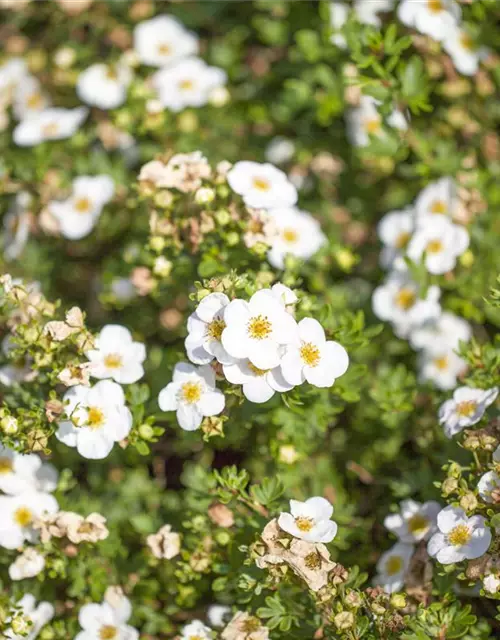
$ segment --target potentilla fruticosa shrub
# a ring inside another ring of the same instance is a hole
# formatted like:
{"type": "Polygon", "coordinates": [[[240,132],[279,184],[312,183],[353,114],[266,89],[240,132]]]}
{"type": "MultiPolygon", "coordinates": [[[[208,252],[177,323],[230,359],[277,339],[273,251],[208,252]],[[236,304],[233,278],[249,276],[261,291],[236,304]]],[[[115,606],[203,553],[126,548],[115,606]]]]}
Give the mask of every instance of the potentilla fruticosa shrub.
{"type": "Polygon", "coordinates": [[[500,296],[498,246],[500,230],[499,43],[500,6],[496,0],[354,0],[350,2],[218,1],[0,0],[0,205],[2,214],[0,300],[0,637],[12,640],[161,640],[261,640],[287,638],[362,640],[489,639],[500,631],[500,421],[498,417],[500,296]]]}

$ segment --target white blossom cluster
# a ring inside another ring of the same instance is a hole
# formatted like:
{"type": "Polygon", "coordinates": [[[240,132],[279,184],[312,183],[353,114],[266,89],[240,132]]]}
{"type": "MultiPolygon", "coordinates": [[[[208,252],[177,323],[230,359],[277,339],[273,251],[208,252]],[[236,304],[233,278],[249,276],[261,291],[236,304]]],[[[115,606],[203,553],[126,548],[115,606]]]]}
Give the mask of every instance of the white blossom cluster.
{"type": "Polygon", "coordinates": [[[398,337],[408,339],[412,347],[419,352],[419,374],[422,381],[431,380],[439,389],[448,390],[454,388],[458,377],[466,371],[465,361],[455,353],[460,343],[471,339],[471,327],[465,320],[449,312],[442,311],[439,301],[441,291],[437,285],[431,285],[423,292],[412,278],[405,259],[421,265],[432,275],[441,275],[450,271],[456,266],[457,258],[464,253],[469,244],[469,234],[465,227],[455,222],[459,215],[461,205],[454,180],[447,177],[431,183],[422,190],[412,206],[404,210],[390,212],[383,217],[378,226],[378,233],[383,246],[380,258],[381,265],[390,270],[384,284],[375,289],[372,300],[374,313],[382,320],[389,321],[398,337]]]}
{"type": "Polygon", "coordinates": [[[324,330],[318,321],[312,318],[305,318],[297,323],[290,310],[297,301],[296,295],[288,288],[278,282],[270,289],[259,290],[247,301],[240,299],[231,300],[224,293],[211,293],[201,300],[196,310],[188,319],[188,335],[185,342],[187,355],[193,364],[179,363],[174,370],[173,380],[159,393],[159,406],[164,411],[176,411],[179,424],[185,431],[198,429],[204,417],[219,415],[225,407],[224,394],[215,387],[216,371],[231,384],[241,385],[244,396],[251,402],[262,403],[270,399],[276,392],[283,393],[306,381],[318,387],[331,387],[337,378],[346,372],[349,362],[347,352],[339,343],[327,340],[324,330]]]}

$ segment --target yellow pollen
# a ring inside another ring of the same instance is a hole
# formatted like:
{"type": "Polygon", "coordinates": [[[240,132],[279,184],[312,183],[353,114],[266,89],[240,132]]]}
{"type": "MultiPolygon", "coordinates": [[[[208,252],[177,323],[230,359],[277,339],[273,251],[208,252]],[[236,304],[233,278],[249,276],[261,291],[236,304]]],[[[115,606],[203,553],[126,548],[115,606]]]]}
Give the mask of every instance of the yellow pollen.
{"type": "Polygon", "coordinates": [[[415,304],[416,300],[416,293],[412,289],[408,288],[401,288],[395,297],[395,303],[400,307],[405,310],[409,309],[415,304]]]}
{"type": "Polygon", "coordinates": [[[304,343],[300,349],[300,355],[303,361],[309,366],[313,367],[317,366],[320,360],[320,354],[319,350],[316,346],[311,343],[304,343]]]}
{"type": "Polygon", "coordinates": [[[115,353],[111,353],[107,355],[106,355],[104,359],[104,363],[107,368],[118,368],[122,366],[123,360],[121,356],[121,355],[115,353]]]}
{"type": "Polygon", "coordinates": [[[270,190],[270,185],[268,181],[265,179],[257,177],[253,178],[253,187],[258,190],[261,191],[265,192],[270,190]]]}
{"type": "Polygon", "coordinates": [[[306,517],[302,517],[300,516],[295,518],[295,523],[298,529],[303,532],[310,532],[314,525],[314,523],[313,519],[306,517]]]}
{"type": "Polygon", "coordinates": [[[188,639],[189,640],[203,640],[203,638],[201,636],[197,635],[190,635],[188,639]]]}
{"type": "Polygon", "coordinates": [[[267,317],[260,315],[251,318],[248,324],[248,333],[250,337],[254,339],[261,340],[269,336],[272,330],[271,324],[267,318],[267,317]]]}
{"type": "Polygon", "coordinates": [[[0,475],[9,473],[9,472],[13,471],[13,463],[11,459],[6,457],[0,457],[0,475]]]}
{"type": "Polygon", "coordinates": [[[443,246],[442,242],[438,240],[432,240],[427,244],[426,251],[429,253],[438,253],[442,251],[444,247],[443,246]]]}
{"type": "Polygon", "coordinates": [[[115,81],[118,79],[118,75],[116,70],[111,67],[107,69],[106,76],[106,77],[108,80],[115,81]]]}
{"type": "Polygon", "coordinates": [[[214,319],[208,324],[207,329],[207,334],[212,338],[220,342],[222,333],[226,326],[224,320],[220,319],[214,319]]]}
{"type": "Polygon", "coordinates": [[[299,236],[296,230],[292,228],[288,228],[284,229],[282,234],[284,241],[290,244],[296,243],[299,237],[299,236]]]}
{"type": "Polygon", "coordinates": [[[399,556],[391,556],[387,561],[385,567],[386,573],[388,576],[392,576],[398,573],[402,570],[403,566],[403,559],[399,556]]]}
{"type": "Polygon", "coordinates": [[[422,534],[427,531],[429,527],[429,523],[428,519],[423,516],[419,514],[415,514],[415,515],[411,517],[408,521],[408,530],[413,534],[417,535],[422,534]]]}
{"type": "Polygon", "coordinates": [[[118,630],[115,626],[109,625],[105,625],[100,628],[99,632],[99,636],[100,640],[112,640],[118,637],[118,630]]]}
{"type": "Polygon", "coordinates": [[[87,534],[92,532],[93,530],[93,526],[91,523],[87,522],[83,522],[78,528],[78,532],[83,534],[87,534]]]}
{"type": "Polygon", "coordinates": [[[171,54],[171,48],[167,43],[163,43],[158,46],[157,51],[159,55],[161,55],[166,56],[171,54]]]}
{"type": "Polygon", "coordinates": [[[471,538],[471,533],[468,527],[464,524],[460,524],[453,528],[447,536],[448,541],[451,545],[456,546],[461,546],[467,544],[471,538]]]}
{"type": "Polygon", "coordinates": [[[466,417],[468,418],[474,415],[478,404],[474,401],[465,401],[457,404],[456,410],[457,414],[462,417],[466,417]]]}
{"type": "Polygon", "coordinates": [[[446,370],[448,367],[448,358],[447,356],[444,356],[434,359],[434,363],[437,369],[441,370],[442,371],[446,370]]]}
{"type": "Polygon", "coordinates": [[[105,419],[104,414],[100,408],[91,406],[88,409],[87,421],[86,425],[92,429],[99,429],[103,424],[105,419]]]}
{"type": "Polygon", "coordinates": [[[258,619],[252,616],[247,619],[241,624],[241,628],[245,633],[250,634],[257,631],[260,627],[260,623],[258,619]]]}
{"type": "Polygon", "coordinates": [[[255,374],[255,375],[260,377],[265,375],[269,370],[270,369],[261,369],[257,367],[250,362],[248,364],[249,369],[255,374]]]}
{"type": "Polygon", "coordinates": [[[477,48],[475,44],[469,34],[462,32],[459,38],[461,44],[463,48],[469,51],[473,51],[477,48]]]}
{"type": "Polygon", "coordinates": [[[19,507],[14,513],[14,519],[17,524],[22,527],[26,527],[30,525],[33,520],[33,515],[31,511],[26,507],[19,507]]]}
{"type": "Polygon", "coordinates": [[[192,90],[194,88],[194,84],[192,80],[186,79],[181,81],[180,81],[178,85],[179,89],[186,91],[192,90]]]}
{"type": "Polygon", "coordinates": [[[84,197],[83,198],[79,198],[75,201],[74,205],[74,209],[79,213],[87,213],[90,209],[91,205],[91,201],[88,198],[84,197]]]}
{"type": "Polygon", "coordinates": [[[42,103],[42,98],[40,94],[41,93],[35,92],[28,97],[26,101],[26,104],[29,109],[38,109],[41,107],[42,103]]]}
{"type": "Polygon", "coordinates": [[[428,9],[433,13],[439,13],[444,10],[442,0],[428,0],[427,5],[428,3],[428,9]]]}
{"type": "Polygon", "coordinates": [[[59,130],[59,127],[57,123],[53,122],[47,124],[42,127],[42,132],[45,137],[52,137],[57,135],[59,130]]]}
{"type": "Polygon", "coordinates": [[[397,248],[401,249],[405,248],[408,243],[410,239],[411,235],[409,232],[401,232],[398,236],[395,243],[397,248]]]}
{"type": "Polygon", "coordinates": [[[202,391],[200,383],[194,382],[185,382],[181,387],[181,393],[183,401],[189,404],[193,404],[199,401],[201,397],[202,391]]]}
{"type": "Polygon", "coordinates": [[[436,214],[443,214],[447,213],[448,209],[446,202],[442,200],[435,200],[432,204],[430,208],[431,213],[436,214]]]}
{"type": "Polygon", "coordinates": [[[380,131],[381,126],[381,122],[379,118],[374,118],[365,121],[364,124],[365,131],[369,134],[375,134],[380,131]]]}

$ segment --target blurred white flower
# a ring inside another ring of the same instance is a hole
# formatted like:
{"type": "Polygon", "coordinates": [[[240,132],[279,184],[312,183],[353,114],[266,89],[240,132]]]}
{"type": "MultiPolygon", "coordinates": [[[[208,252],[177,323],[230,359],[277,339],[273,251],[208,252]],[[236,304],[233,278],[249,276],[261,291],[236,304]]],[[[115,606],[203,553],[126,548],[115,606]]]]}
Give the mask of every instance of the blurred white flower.
{"type": "Polygon", "coordinates": [[[461,17],[461,10],[458,4],[453,0],[402,0],[398,7],[398,18],[406,25],[414,28],[422,33],[430,36],[438,41],[445,40],[456,27],[461,17]]]}
{"type": "Polygon", "coordinates": [[[126,623],[131,615],[131,608],[129,600],[123,595],[116,604],[118,606],[113,606],[112,601],[105,601],[100,604],[95,603],[85,604],[80,610],[78,618],[82,631],[77,634],[74,640],[138,640],[139,634],[137,630],[126,623]]]}
{"type": "Polygon", "coordinates": [[[138,381],[144,374],[143,362],[146,358],[146,350],[144,344],[133,340],[131,333],[127,328],[120,325],[106,325],[102,329],[96,339],[95,348],[86,352],[87,357],[91,363],[89,370],[91,376],[99,379],[110,378],[121,384],[130,384],[138,381]]]}
{"type": "Polygon", "coordinates": [[[14,93],[13,106],[14,114],[19,121],[36,115],[50,105],[50,101],[46,95],[41,89],[41,85],[38,79],[32,76],[21,76],[18,80],[14,93]]]}
{"type": "Polygon", "coordinates": [[[390,549],[382,554],[377,564],[377,574],[374,579],[375,584],[381,585],[387,593],[391,593],[399,591],[403,589],[406,574],[414,551],[414,545],[398,542],[390,549]]]}
{"type": "Polygon", "coordinates": [[[58,480],[58,472],[50,463],[42,463],[41,458],[35,454],[21,454],[1,444],[0,445],[0,490],[11,495],[17,495],[28,491],[45,492],[51,492],[55,490],[58,480]]]}
{"type": "Polygon", "coordinates": [[[297,202],[297,191],[293,184],[289,181],[285,173],[268,163],[260,163],[249,161],[240,161],[235,164],[227,174],[227,179],[232,190],[241,195],[248,206],[258,208],[272,208],[292,206],[297,202]]]}
{"type": "Polygon", "coordinates": [[[487,50],[476,45],[470,34],[464,28],[456,27],[447,35],[442,44],[443,48],[450,56],[456,69],[464,75],[471,76],[476,74],[479,68],[480,61],[487,55],[487,50]]]}
{"type": "Polygon", "coordinates": [[[428,321],[413,330],[409,337],[411,346],[416,350],[423,349],[428,352],[433,353],[441,353],[443,349],[450,350],[457,350],[460,342],[468,342],[472,335],[472,329],[470,325],[467,321],[452,313],[443,311],[439,317],[428,321]]]}
{"type": "Polygon", "coordinates": [[[405,253],[415,227],[415,218],[413,208],[408,208],[404,210],[389,212],[381,219],[377,227],[379,237],[384,246],[381,253],[380,259],[381,265],[385,268],[394,268],[405,270],[407,266],[401,258],[405,253]]]}
{"type": "Polygon", "coordinates": [[[45,568],[45,559],[43,555],[38,552],[35,548],[29,547],[23,551],[9,567],[8,571],[10,579],[16,581],[34,577],[40,573],[45,568]]]}
{"type": "Polygon", "coordinates": [[[419,194],[415,202],[415,213],[418,222],[425,225],[430,224],[435,220],[441,216],[447,217],[453,219],[456,215],[459,203],[456,183],[451,177],[445,177],[436,181],[429,183],[419,194]]]}
{"type": "Polygon", "coordinates": [[[114,109],[120,106],[125,102],[127,94],[127,90],[132,78],[132,74],[128,66],[122,65],[113,66],[102,63],[97,63],[92,65],[79,74],[76,89],[77,94],[82,101],[91,106],[95,106],[101,109],[114,109]]]}
{"type": "Polygon", "coordinates": [[[265,155],[266,161],[276,165],[283,164],[291,160],[295,152],[295,145],[293,141],[283,137],[277,136],[271,140],[265,151],[265,155]]]}
{"type": "Polygon", "coordinates": [[[442,564],[452,564],[466,559],[471,560],[481,557],[488,549],[492,538],[490,530],[485,525],[485,520],[483,516],[476,515],[469,518],[463,509],[447,505],[437,516],[437,523],[439,531],[432,536],[428,543],[427,548],[429,555],[436,558],[442,564]]]}
{"type": "Polygon", "coordinates": [[[384,521],[384,526],[398,537],[400,542],[413,544],[427,539],[434,533],[436,526],[437,515],[441,509],[440,504],[435,501],[429,501],[424,503],[420,503],[410,499],[400,502],[400,512],[395,514],[391,514],[386,517],[384,521]]]}
{"type": "Polygon", "coordinates": [[[259,369],[247,359],[243,359],[237,361],[232,364],[224,364],[223,371],[226,379],[233,384],[242,385],[242,390],[245,397],[250,401],[256,403],[263,403],[270,399],[276,392],[284,393],[292,389],[294,385],[290,384],[285,380],[279,367],[268,369],[259,369]]]}
{"type": "Polygon", "coordinates": [[[442,404],[439,410],[439,422],[443,426],[446,436],[450,438],[464,429],[473,425],[479,422],[483,416],[486,410],[496,399],[498,395],[498,388],[493,388],[486,390],[478,389],[464,386],[456,389],[453,394],[453,398],[446,401],[442,404]]]}
{"type": "Polygon", "coordinates": [[[185,346],[189,359],[196,364],[207,364],[214,359],[223,364],[232,364],[235,359],[230,356],[224,348],[221,342],[222,333],[226,326],[224,318],[224,311],[230,301],[224,293],[211,293],[202,299],[194,313],[189,316],[187,323],[188,336],[185,341],[185,346]]]}
{"type": "Polygon", "coordinates": [[[293,207],[284,207],[269,210],[269,216],[277,232],[271,241],[271,248],[268,253],[268,259],[273,267],[283,269],[285,256],[289,254],[306,261],[315,254],[327,241],[326,237],[321,230],[320,223],[309,213],[293,207]]]}
{"type": "Polygon", "coordinates": [[[164,67],[181,58],[198,54],[198,39],[196,35],[186,30],[182,24],[174,18],[166,15],[160,15],[142,22],[134,28],[134,47],[140,61],[149,66],[164,67]]]}
{"type": "Polygon", "coordinates": [[[181,629],[181,640],[211,640],[212,636],[210,628],[205,625],[199,620],[194,620],[186,625],[181,629]]]}
{"type": "Polygon", "coordinates": [[[331,520],[333,513],[333,507],[328,500],[322,497],[313,497],[303,502],[294,500],[290,500],[290,513],[282,512],[278,519],[278,524],[281,529],[294,537],[313,543],[329,543],[335,538],[338,528],[336,523],[331,520]]]}
{"type": "Polygon", "coordinates": [[[485,591],[489,593],[494,594],[498,592],[500,587],[500,579],[497,575],[489,574],[483,580],[483,587],[485,591]]]}
{"type": "Polygon", "coordinates": [[[418,227],[408,245],[408,256],[414,261],[422,260],[430,274],[442,274],[452,270],[455,266],[457,258],[465,252],[469,245],[469,233],[464,227],[454,224],[447,217],[439,216],[431,220],[427,218],[425,223],[418,227]]]}
{"type": "MultiPolygon", "coordinates": [[[[368,95],[361,95],[359,106],[349,109],[346,114],[347,124],[347,133],[351,143],[355,146],[362,147],[367,146],[370,142],[370,136],[379,137],[384,137],[386,133],[383,119],[377,108],[381,102],[368,95]]],[[[407,120],[400,110],[394,109],[387,119],[387,124],[392,128],[400,130],[406,130],[408,126],[407,120]]]]}
{"type": "Polygon", "coordinates": [[[45,513],[52,514],[58,512],[58,502],[51,494],[30,490],[18,495],[0,496],[0,546],[9,549],[15,549],[22,546],[25,540],[33,542],[37,537],[33,527],[34,520],[45,513]]]}
{"type": "Polygon", "coordinates": [[[14,143],[19,146],[24,147],[35,146],[45,141],[59,140],[71,137],[80,127],[88,115],[88,109],[85,107],[79,107],[71,109],[58,108],[54,107],[45,109],[22,120],[15,128],[13,134],[14,143]]]}
{"type": "Polygon", "coordinates": [[[423,350],[420,354],[418,362],[419,366],[419,377],[421,381],[432,381],[440,390],[449,390],[455,388],[458,377],[464,374],[467,368],[466,362],[459,356],[455,352],[444,347],[442,351],[428,352],[423,350]]]}
{"type": "Polygon", "coordinates": [[[25,593],[21,599],[15,605],[20,608],[23,617],[29,618],[32,624],[27,630],[27,634],[16,634],[13,630],[9,629],[4,632],[7,640],[35,640],[41,630],[54,616],[55,611],[54,606],[50,603],[42,600],[37,606],[35,598],[31,593],[25,593]]]}

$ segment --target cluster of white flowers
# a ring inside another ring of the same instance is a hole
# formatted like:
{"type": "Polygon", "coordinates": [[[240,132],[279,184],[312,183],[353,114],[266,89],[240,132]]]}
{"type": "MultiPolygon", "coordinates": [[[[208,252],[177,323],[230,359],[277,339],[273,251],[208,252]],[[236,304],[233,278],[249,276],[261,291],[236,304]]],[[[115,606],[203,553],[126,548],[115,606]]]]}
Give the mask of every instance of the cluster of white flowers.
{"type": "Polygon", "coordinates": [[[132,612],[131,604],[120,587],[108,587],[102,603],[93,603],[84,605],[80,610],[78,618],[82,631],[75,636],[75,640],[104,640],[108,639],[135,640],[139,639],[139,631],[127,624],[132,612]]]}
{"type": "Polygon", "coordinates": [[[143,363],[146,358],[145,346],[141,343],[134,341],[128,329],[119,325],[105,325],[96,340],[95,347],[86,353],[90,363],[88,369],[89,375],[101,381],[91,387],[81,384],[71,387],[63,397],[67,419],[60,422],[56,438],[68,446],[75,447],[81,456],[91,459],[101,459],[108,456],[116,442],[124,440],[128,435],[132,427],[132,415],[125,402],[125,394],[120,384],[130,384],[139,380],[144,374],[143,363]]]}
{"type": "Polygon", "coordinates": [[[306,260],[316,253],[326,242],[326,238],[321,229],[319,222],[315,220],[311,214],[296,207],[298,197],[297,190],[284,172],[269,163],[258,163],[250,161],[240,161],[235,164],[227,174],[227,180],[233,191],[242,196],[245,203],[248,207],[265,211],[273,230],[268,239],[271,246],[267,257],[273,267],[282,269],[287,254],[306,260]]]}
{"type": "Polygon", "coordinates": [[[390,270],[386,282],[374,291],[372,302],[374,312],[380,319],[391,322],[397,335],[408,340],[413,348],[419,351],[419,369],[421,381],[430,380],[438,387],[445,390],[454,388],[458,377],[465,372],[465,362],[456,353],[459,343],[469,341],[472,333],[470,326],[465,320],[451,313],[442,311],[439,303],[440,288],[433,284],[423,293],[412,279],[404,257],[424,266],[430,274],[441,275],[453,269],[459,256],[463,254],[469,245],[469,235],[467,229],[455,222],[460,210],[460,203],[454,181],[447,177],[430,184],[421,191],[413,206],[401,211],[393,211],[384,216],[378,226],[378,233],[383,246],[380,259],[382,266],[390,270]]]}
{"type": "Polygon", "coordinates": [[[204,297],[188,320],[188,335],[184,344],[189,358],[196,366],[185,363],[176,364],[173,379],[159,394],[159,406],[164,411],[176,411],[179,424],[185,430],[196,430],[204,418],[220,414],[224,410],[225,400],[223,393],[215,387],[215,360],[218,364],[216,368],[231,384],[241,385],[244,396],[253,403],[264,403],[277,392],[283,393],[306,381],[318,387],[329,387],[348,369],[349,359],[346,351],[339,343],[326,340],[324,329],[316,319],[306,318],[297,323],[289,309],[298,300],[290,289],[279,283],[270,288],[258,291],[247,301],[240,299],[230,300],[224,293],[211,293],[204,297]]]}
{"type": "Polygon", "coordinates": [[[351,6],[343,1],[336,0],[330,3],[330,25],[333,31],[331,41],[339,47],[345,49],[347,46],[346,38],[341,32],[342,28],[347,22],[351,8],[354,16],[360,23],[380,27],[382,23],[381,17],[378,13],[385,13],[392,10],[396,0],[354,0],[351,6]]]}
{"type": "MultiPolygon", "coordinates": [[[[384,138],[387,134],[382,115],[379,111],[380,101],[368,95],[361,95],[359,101],[358,105],[348,110],[346,115],[347,121],[347,134],[352,145],[359,147],[363,147],[368,145],[371,137],[384,138]]],[[[386,123],[389,127],[401,131],[405,131],[408,127],[408,123],[404,113],[396,107],[387,118],[386,123]]]]}

